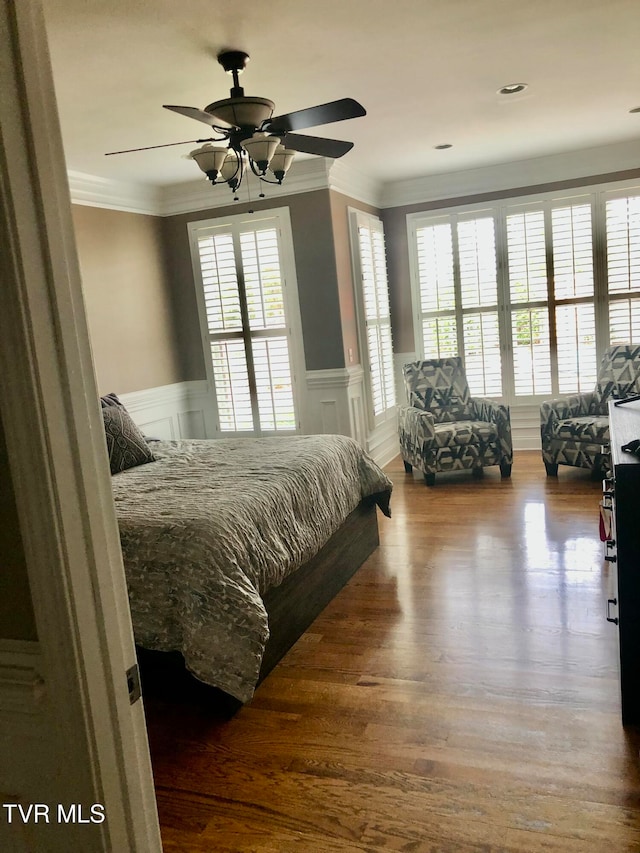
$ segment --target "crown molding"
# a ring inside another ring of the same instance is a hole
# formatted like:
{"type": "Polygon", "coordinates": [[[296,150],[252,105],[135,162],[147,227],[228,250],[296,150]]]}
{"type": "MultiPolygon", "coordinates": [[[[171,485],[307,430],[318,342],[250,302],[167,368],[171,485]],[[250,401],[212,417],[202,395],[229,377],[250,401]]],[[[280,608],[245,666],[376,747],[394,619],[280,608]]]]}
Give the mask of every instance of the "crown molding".
{"type": "MultiPolygon", "coordinates": [[[[245,180],[240,190],[240,201],[245,202],[253,201],[259,204],[258,193],[265,192],[266,200],[279,199],[292,195],[327,188],[329,184],[329,161],[324,158],[315,158],[297,161],[288,173],[284,185],[259,183],[253,175],[248,175],[249,185],[245,180]],[[249,198],[248,188],[252,192],[249,198]]],[[[229,207],[235,205],[232,192],[225,186],[213,186],[203,175],[202,179],[161,187],[161,215],[167,216],[215,208],[229,207]]]]}
{"type": "MultiPolygon", "coordinates": [[[[215,208],[234,206],[233,195],[225,186],[213,187],[205,178],[159,187],[122,182],[69,170],[68,175],[72,203],[159,216],[168,216],[215,208]]],[[[319,157],[306,159],[296,162],[283,185],[258,183],[251,175],[251,199],[257,202],[258,193],[264,190],[267,200],[281,199],[291,195],[323,189],[330,189],[379,208],[381,199],[380,186],[377,182],[340,162],[319,157]]],[[[249,201],[246,184],[241,189],[241,201],[249,201]]]]}
{"type": "MultiPolygon", "coordinates": [[[[467,170],[420,177],[414,179],[383,184],[338,160],[333,161],[319,157],[296,161],[284,184],[261,185],[268,199],[282,199],[290,195],[324,189],[329,189],[379,209],[442,201],[542,185],[562,181],[570,181],[640,169],[640,156],[638,140],[467,170]]],[[[225,187],[212,187],[206,178],[160,187],[122,182],[77,172],[68,171],[71,201],[78,204],[159,216],[167,216],[233,206],[233,194],[225,187]]],[[[252,199],[257,202],[258,188],[256,179],[251,184],[252,199]]],[[[241,192],[242,201],[248,200],[246,185],[241,192]]]]}
{"type": "Polygon", "coordinates": [[[459,198],[490,193],[611,174],[640,168],[640,148],[638,139],[610,145],[579,150],[463,171],[430,175],[410,180],[384,184],[382,192],[382,207],[386,208],[459,198]]]}
{"type": "Polygon", "coordinates": [[[329,188],[350,198],[370,205],[379,209],[382,205],[382,183],[376,179],[357,171],[341,160],[334,160],[331,165],[329,171],[329,188]]]}
{"type": "Polygon", "coordinates": [[[68,171],[68,177],[71,200],[75,204],[105,208],[142,214],[159,215],[161,211],[161,192],[159,187],[117,181],[74,171],[68,171]]]}

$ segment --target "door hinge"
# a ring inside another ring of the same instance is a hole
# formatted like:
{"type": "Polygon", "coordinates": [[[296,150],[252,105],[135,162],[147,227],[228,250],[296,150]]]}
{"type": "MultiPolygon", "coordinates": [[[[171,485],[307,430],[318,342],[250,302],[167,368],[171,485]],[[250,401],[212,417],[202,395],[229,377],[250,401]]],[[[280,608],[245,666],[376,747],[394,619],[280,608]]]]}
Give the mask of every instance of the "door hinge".
{"type": "Polygon", "coordinates": [[[141,698],[141,686],[139,668],[137,663],[136,663],[126,671],[127,684],[128,688],[130,704],[134,704],[137,700],[141,698]]]}

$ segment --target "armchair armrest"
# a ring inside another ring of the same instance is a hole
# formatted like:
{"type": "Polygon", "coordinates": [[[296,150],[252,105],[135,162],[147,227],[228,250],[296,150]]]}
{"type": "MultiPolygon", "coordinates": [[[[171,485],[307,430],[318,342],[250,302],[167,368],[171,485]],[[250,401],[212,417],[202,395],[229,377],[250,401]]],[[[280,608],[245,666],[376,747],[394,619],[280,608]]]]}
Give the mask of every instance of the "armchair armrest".
{"type": "Polygon", "coordinates": [[[508,406],[487,398],[477,397],[471,397],[470,401],[472,405],[475,420],[491,422],[496,425],[504,462],[508,464],[512,464],[513,454],[513,450],[510,419],[510,410],[508,406]]]}
{"type": "Polygon", "coordinates": [[[543,438],[552,432],[556,423],[569,418],[588,415],[595,404],[595,397],[594,392],[585,392],[543,401],[540,407],[540,414],[541,434],[543,438]]]}
{"type": "Polygon", "coordinates": [[[425,443],[431,443],[435,437],[435,419],[431,413],[413,406],[398,406],[398,422],[401,441],[403,433],[407,436],[416,450],[420,451],[425,443]]]}

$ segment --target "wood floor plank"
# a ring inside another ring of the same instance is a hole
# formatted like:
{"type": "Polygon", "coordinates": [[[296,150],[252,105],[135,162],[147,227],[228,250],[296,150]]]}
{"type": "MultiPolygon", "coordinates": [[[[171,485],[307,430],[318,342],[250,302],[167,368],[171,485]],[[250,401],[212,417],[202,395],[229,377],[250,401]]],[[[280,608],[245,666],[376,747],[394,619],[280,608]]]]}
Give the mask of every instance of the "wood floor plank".
{"type": "Polygon", "coordinates": [[[255,698],[230,721],[182,697],[145,703],[164,845],[167,851],[238,853],[342,853],[346,851],[433,853],[634,853],[640,852],[640,734],[621,726],[616,629],[604,619],[609,578],[598,536],[599,485],[585,471],[561,468],[558,478],[547,478],[538,452],[517,452],[510,481],[490,470],[478,481],[463,473],[440,476],[432,489],[404,471],[399,458],[386,469],[394,482],[391,519],[380,518],[381,545],[256,691],[255,698]]]}

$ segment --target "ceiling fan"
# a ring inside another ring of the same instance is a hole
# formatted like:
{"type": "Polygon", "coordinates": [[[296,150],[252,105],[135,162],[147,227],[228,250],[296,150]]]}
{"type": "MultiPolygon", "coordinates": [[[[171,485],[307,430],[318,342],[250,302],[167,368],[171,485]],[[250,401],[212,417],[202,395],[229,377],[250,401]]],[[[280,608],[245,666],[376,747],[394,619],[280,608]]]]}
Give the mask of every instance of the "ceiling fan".
{"type": "MultiPolygon", "coordinates": [[[[352,149],[352,142],[299,134],[298,130],[367,115],[365,110],[355,99],[347,98],[273,117],[274,102],[264,97],[245,96],[244,90],[239,84],[239,78],[249,59],[249,55],[241,51],[222,51],[217,58],[224,70],[233,76],[233,84],[229,98],[213,102],[203,109],[185,106],[163,105],[167,109],[209,125],[219,136],[189,141],[204,144],[189,154],[213,184],[227,183],[235,194],[248,167],[263,182],[281,184],[296,152],[307,153],[337,159],[352,149]],[[217,142],[227,143],[223,146],[211,145],[217,142]],[[273,175],[273,179],[267,177],[267,169],[273,175]]],[[[119,154],[187,143],[183,142],[108,153],[119,154]]]]}

